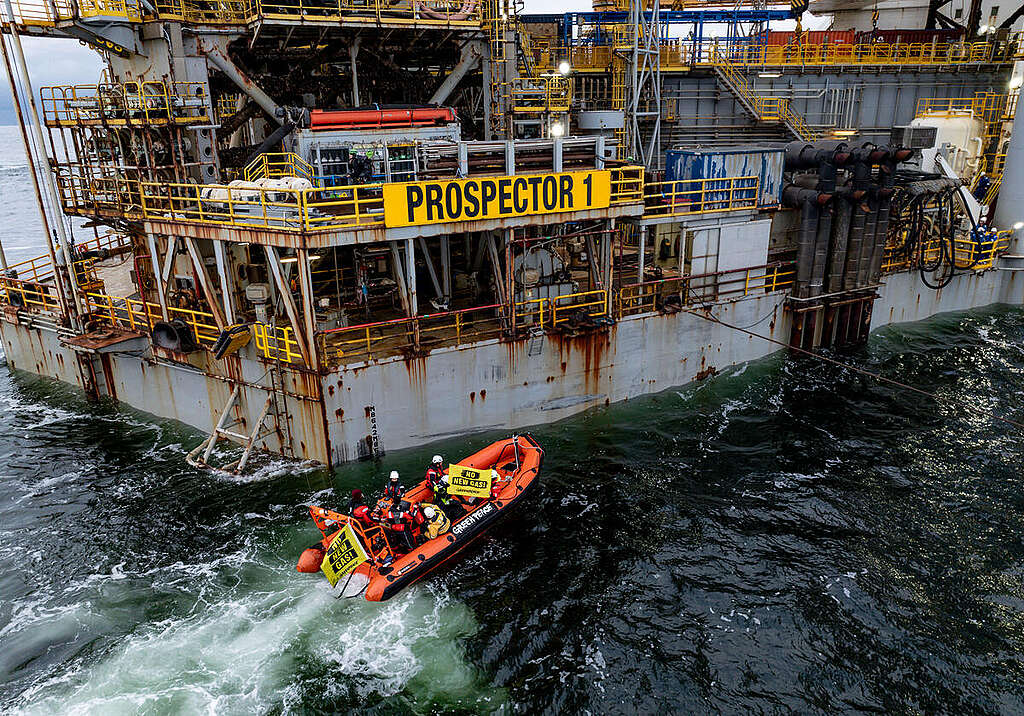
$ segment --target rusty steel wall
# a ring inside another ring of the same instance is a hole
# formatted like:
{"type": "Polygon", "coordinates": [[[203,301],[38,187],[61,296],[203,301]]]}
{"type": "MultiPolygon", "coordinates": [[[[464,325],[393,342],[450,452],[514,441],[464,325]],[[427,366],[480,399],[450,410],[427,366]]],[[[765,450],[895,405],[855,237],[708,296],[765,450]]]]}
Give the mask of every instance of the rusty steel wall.
{"type": "MultiPolygon", "coordinates": [[[[588,409],[685,384],[736,364],[755,359],[777,350],[775,345],[742,334],[688,313],[628,317],[608,330],[572,338],[555,335],[544,336],[542,352],[530,356],[530,338],[508,343],[493,341],[466,349],[439,349],[420,359],[392,358],[376,364],[344,368],[325,378],[325,400],[335,458],[338,462],[371,455],[374,424],[381,451],[412,447],[463,433],[495,429],[517,429],[561,419],[588,409]]],[[[772,293],[714,307],[714,314],[741,327],[757,323],[760,330],[781,340],[788,340],[789,321],[782,308],[784,293],[772,293]]]]}
{"type": "MultiPolygon", "coordinates": [[[[307,459],[338,462],[421,445],[457,435],[486,430],[511,430],[556,421],[596,407],[675,387],[707,377],[734,365],[776,352],[779,347],[687,313],[627,317],[608,330],[575,337],[552,335],[540,338],[542,350],[530,350],[530,338],[512,342],[487,341],[470,348],[439,349],[422,358],[392,358],[376,364],[349,366],[322,377],[294,372],[285,381],[285,391],[307,395],[307,399],[287,397],[288,435],[270,436],[265,447],[307,459]]],[[[122,402],[159,417],[178,420],[208,434],[232,391],[229,380],[205,374],[202,369],[122,353],[109,355],[102,368],[111,393],[122,402]]],[[[915,271],[887,276],[874,306],[872,328],[995,303],[1024,303],[1024,278],[1011,271],[994,270],[957,277],[941,292],[926,288],[915,271]]],[[[54,332],[0,321],[4,348],[11,367],[81,386],[74,353],[60,342],[54,332]]],[[[784,294],[776,292],[713,307],[714,314],[723,320],[784,341],[790,338],[790,317],[782,308],[784,294]]],[[[266,380],[267,365],[238,358],[230,373],[234,380],[255,384],[266,380]]],[[[251,425],[267,396],[264,390],[246,386],[241,411],[251,425]]]]}
{"type": "MultiPolygon", "coordinates": [[[[199,366],[186,366],[164,360],[124,353],[107,353],[95,359],[109,397],[161,418],[177,420],[209,435],[231,394],[232,384],[228,378],[209,375],[203,371],[205,358],[198,360],[199,366]]],[[[267,436],[259,445],[270,451],[328,463],[330,456],[319,393],[319,376],[298,373],[286,375],[283,404],[289,426],[267,436]],[[304,394],[315,396],[308,399],[297,397],[304,394]]],[[[4,349],[11,368],[53,378],[83,388],[74,352],[59,341],[56,333],[0,321],[4,349]]],[[[245,420],[245,426],[235,426],[233,431],[249,433],[258,418],[268,393],[257,385],[267,384],[267,366],[256,361],[233,358],[234,364],[226,371],[234,380],[242,383],[240,406],[234,414],[245,420]]]]}

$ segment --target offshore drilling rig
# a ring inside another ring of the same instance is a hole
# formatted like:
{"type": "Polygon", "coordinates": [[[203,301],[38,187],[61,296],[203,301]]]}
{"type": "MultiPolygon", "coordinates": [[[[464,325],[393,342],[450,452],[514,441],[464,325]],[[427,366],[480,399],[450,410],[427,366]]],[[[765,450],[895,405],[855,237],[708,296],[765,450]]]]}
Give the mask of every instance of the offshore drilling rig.
{"type": "Polygon", "coordinates": [[[44,225],[47,254],[13,265],[2,259],[0,331],[10,367],[79,385],[92,397],[114,399],[205,432],[188,458],[195,464],[241,473],[256,450],[333,464],[469,432],[551,422],[590,408],[681,385],[775,350],[773,345],[729,326],[756,327],[766,336],[806,350],[859,346],[881,325],[994,302],[1021,303],[1016,246],[1023,166],[1013,139],[1020,38],[1004,29],[950,21],[937,1],[923,7],[919,27],[879,29],[880,13],[849,7],[829,31],[800,30],[805,4],[596,1],[590,11],[530,16],[508,0],[0,0],[5,64],[16,102],[44,225]],[[30,35],[76,38],[102,53],[107,67],[94,85],[32,87],[19,38],[30,35]],[[69,231],[64,215],[82,218],[92,235],[69,231]],[[772,24],[794,19],[797,30],[772,30],[772,24]]]}

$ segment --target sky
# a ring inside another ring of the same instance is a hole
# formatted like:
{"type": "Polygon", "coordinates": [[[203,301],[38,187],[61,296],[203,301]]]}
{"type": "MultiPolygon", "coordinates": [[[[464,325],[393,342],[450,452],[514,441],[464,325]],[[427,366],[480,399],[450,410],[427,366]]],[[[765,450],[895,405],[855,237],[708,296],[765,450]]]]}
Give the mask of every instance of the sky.
{"type": "MultiPolygon", "coordinates": [[[[22,41],[31,76],[33,88],[37,98],[41,87],[59,84],[96,84],[104,65],[99,54],[83,45],[77,40],[63,39],[23,37],[22,41]]],[[[579,10],[590,9],[588,0],[526,0],[524,13],[559,13],[575,9],[579,10]]],[[[16,124],[10,96],[9,85],[5,76],[0,85],[0,125],[16,124]]],[[[792,22],[771,25],[777,29],[786,29],[792,22]]]]}

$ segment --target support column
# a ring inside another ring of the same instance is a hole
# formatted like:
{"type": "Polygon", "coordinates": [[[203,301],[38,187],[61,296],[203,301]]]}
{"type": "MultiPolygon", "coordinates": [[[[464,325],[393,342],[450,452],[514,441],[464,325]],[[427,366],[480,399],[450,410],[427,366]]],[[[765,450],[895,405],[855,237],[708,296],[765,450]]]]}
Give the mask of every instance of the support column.
{"type": "Polygon", "coordinates": [[[411,316],[407,289],[408,287],[405,278],[405,273],[402,266],[402,260],[397,241],[389,241],[392,257],[392,262],[393,276],[399,291],[400,298],[403,309],[407,316],[411,316]]]}
{"type": "Polygon", "coordinates": [[[163,321],[168,321],[169,319],[166,302],[166,295],[165,282],[162,275],[161,265],[157,248],[158,246],[155,235],[151,233],[147,233],[146,237],[150,253],[151,265],[154,275],[154,282],[163,321]]]}
{"type": "Polygon", "coordinates": [[[228,267],[225,249],[224,242],[217,239],[213,240],[214,251],[217,264],[217,270],[220,283],[223,302],[224,317],[227,324],[232,325],[235,321],[232,297],[233,293],[233,287],[230,279],[231,275],[228,267]]]}
{"type": "Polygon", "coordinates": [[[649,225],[641,225],[639,229],[638,256],[638,267],[637,282],[642,284],[644,280],[645,262],[645,253],[647,240],[649,229],[649,225]]]}
{"type": "Polygon", "coordinates": [[[408,287],[409,306],[410,314],[414,318],[418,313],[418,301],[416,285],[416,272],[414,243],[414,239],[407,239],[405,248],[406,254],[406,279],[408,287]]]}
{"type": "MultiPolygon", "coordinates": [[[[15,17],[11,1],[3,0],[7,16],[11,21],[8,25],[16,66],[8,55],[5,36],[0,32],[0,47],[10,86],[13,104],[16,112],[43,227],[46,234],[47,251],[54,271],[54,283],[62,310],[75,330],[81,330],[79,316],[84,313],[78,293],[66,230],[62,219],[61,206],[47,162],[37,170],[44,173],[45,193],[57,214],[54,225],[57,230],[52,233],[44,202],[44,191],[37,173],[36,158],[32,146],[33,140],[40,151],[45,152],[45,146],[39,124],[34,95],[20,39],[13,22],[15,17]],[[54,232],[60,244],[72,300],[68,301],[67,292],[61,278],[61,264],[53,246],[54,232]],[[17,67],[25,93],[28,107],[22,107],[15,76],[15,67],[17,67]],[[31,125],[32,141],[25,125],[31,125]]],[[[3,269],[7,268],[6,257],[3,257],[3,269]]]]}
{"type": "Polygon", "coordinates": [[[450,240],[448,236],[441,236],[441,259],[442,281],[442,288],[444,299],[450,304],[452,295],[451,284],[450,249],[450,240]]]}
{"type": "Polygon", "coordinates": [[[298,274],[307,344],[310,346],[311,369],[319,370],[319,352],[316,348],[315,300],[312,283],[309,249],[297,249],[298,261],[298,274]]]}
{"type": "Polygon", "coordinates": [[[224,330],[226,325],[219,301],[201,254],[193,238],[184,236],[183,240],[189,253],[193,266],[195,275],[200,284],[202,291],[219,330],[224,330]]]}
{"type": "Polygon", "coordinates": [[[305,365],[312,366],[311,352],[309,348],[303,328],[298,316],[298,311],[293,299],[290,289],[281,269],[280,259],[276,247],[265,245],[264,247],[270,272],[275,282],[279,297],[283,303],[293,331],[294,337],[299,347],[305,365]]]}
{"type": "Polygon", "coordinates": [[[357,59],[361,43],[361,37],[357,36],[349,47],[350,68],[352,87],[352,97],[353,107],[360,107],[360,97],[358,80],[357,59]]]}

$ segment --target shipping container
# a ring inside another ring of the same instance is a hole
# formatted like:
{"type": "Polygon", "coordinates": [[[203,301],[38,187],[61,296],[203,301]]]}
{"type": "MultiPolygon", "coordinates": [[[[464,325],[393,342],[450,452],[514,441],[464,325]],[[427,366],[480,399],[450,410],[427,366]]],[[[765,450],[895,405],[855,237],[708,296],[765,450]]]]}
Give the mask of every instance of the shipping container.
{"type": "MultiPolygon", "coordinates": [[[[857,32],[853,30],[826,30],[822,31],[804,31],[799,38],[799,44],[810,45],[822,45],[829,44],[834,45],[853,44],[857,42],[857,32]]],[[[750,36],[754,45],[783,46],[797,43],[797,34],[793,31],[767,31],[750,36]]]]}
{"type": "MultiPolygon", "coordinates": [[[[712,201],[716,206],[729,200],[731,195],[733,205],[739,200],[747,201],[759,208],[777,207],[780,203],[783,182],[784,150],[782,145],[757,148],[744,147],[704,149],[671,149],[666,152],[665,178],[674,193],[693,203],[712,201]],[[756,182],[749,179],[745,181],[729,181],[756,176],[756,182]],[[697,189],[702,187],[704,192],[697,194],[697,189]]],[[[703,210],[716,210],[712,207],[703,210]]]]}
{"type": "Polygon", "coordinates": [[[876,30],[857,33],[857,44],[863,44],[881,43],[888,44],[939,44],[956,43],[963,39],[964,32],[962,28],[948,29],[917,30],[909,29],[876,30]]]}

